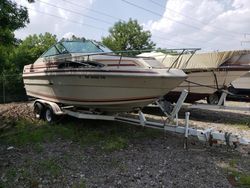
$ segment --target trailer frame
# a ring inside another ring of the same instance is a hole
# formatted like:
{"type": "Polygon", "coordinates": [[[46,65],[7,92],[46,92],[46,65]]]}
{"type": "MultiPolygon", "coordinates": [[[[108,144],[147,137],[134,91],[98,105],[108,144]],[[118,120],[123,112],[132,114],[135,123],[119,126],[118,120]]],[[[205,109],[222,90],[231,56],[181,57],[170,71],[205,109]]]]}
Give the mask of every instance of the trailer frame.
{"type": "Polygon", "coordinates": [[[46,110],[50,110],[55,116],[62,115],[68,115],[76,118],[83,119],[101,120],[122,122],[135,125],[162,130],[166,132],[178,133],[183,135],[185,139],[184,148],[187,148],[187,140],[189,136],[197,137],[196,138],[201,141],[206,142],[210,144],[222,144],[235,147],[240,144],[245,145],[250,145],[250,139],[243,138],[237,135],[230,133],[226,133],[215,131],[211,128],[206,129],[204,130],[192,128],[189,127],[189,122],[190,112],[185,112],[185,126],[179,126],[178,121],[178,113],[181,108],[188,93],[186,90],[184,90],[171,113],[166,112],[163,104],[160,100],[156,102],[159,107],[163,112],[169,121],[168,120],[168,124],[165,120],[163,124],[155,121],[148,121],[144,113],[140,110],[138,111],[137,118],[133,117],[127,117],[122,114],[106,115],[90,111],[86,111],[78,110],[74,109],[74,106],[61,106],[57,103],[40,99],[35,100],[34,106],[39,103],[43,105],[46,110]],[[174,124],[175,120],[177,122],[174,124]]]}
{"type": "Polygon", "coordinates": [[[219,99],[218,104],[214,105],[210,104],[196,104],[188,105],[188,108],[193,109],[213,109],[226,110],[230,110],[245,111],[250,112],[250,107],[242,107],[232,106],[228,106],[224,105],[226,104],[226,98],[229,93],[228,91],[224,90],[222,90],[222,93],[219,99]]]}

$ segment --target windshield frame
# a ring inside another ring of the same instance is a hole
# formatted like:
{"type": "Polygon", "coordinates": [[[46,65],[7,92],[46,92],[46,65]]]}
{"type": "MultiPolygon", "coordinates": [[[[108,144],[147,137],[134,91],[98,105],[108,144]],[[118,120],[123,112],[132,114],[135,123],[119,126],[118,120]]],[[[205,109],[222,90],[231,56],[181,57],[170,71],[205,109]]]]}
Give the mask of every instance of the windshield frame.
{"type": "Polygon", "coordinates": [[[82,41],[78,40],[74,40],[72,41],[65,41],[59,42],[67,51],[69,53],[73,53],[71,54],[78,53],[90,54],[95,53],[112,53],[114,52],[102,44],[91,40],[82,41]],[[92,51],[85,51],[87,52],[81,51],[73,51],[68,48],[65,44],[66,43],[74,43],[72,42],[81,43],[86,43],[84,44],[88,43],[93,46],[90,46],[96,48],[96,50],[92,51]]]}
{"type": "Polygon", "coordinates": [[[83,40],[73,40],[71,41],[62,41],[58,42],[50,47],[48,50],[43,53],[40,57],[43,58],[55,56],[66,54],[82,53],[87,55],[90,54],[100,54],[105,53],[103,54],[110,53],[115,53],[107,47],[101,43],[95,41],[89,40],[81,41],[83,40]],[[83,52],[77,52],[69,51],[69,49],[62,43],[66,43],[64,42],[75,42],[84,43],[88,42],[95,47],[99,51],[83,52]],[[55,48],[58,53],[58,54],[49,55],[45,56],[46,53],[53,47],[55,48]],[[58,49],[58,45],[62,46],[62,47],[66,50],[62,52],[62,50],[58,49]]]}

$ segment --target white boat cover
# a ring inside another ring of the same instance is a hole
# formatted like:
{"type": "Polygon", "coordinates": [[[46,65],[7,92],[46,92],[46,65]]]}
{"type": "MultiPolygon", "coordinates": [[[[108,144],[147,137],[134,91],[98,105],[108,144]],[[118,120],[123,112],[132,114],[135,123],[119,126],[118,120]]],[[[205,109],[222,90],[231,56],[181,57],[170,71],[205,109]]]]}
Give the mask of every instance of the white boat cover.
{"type": "Polygon", "coordinates": [[[215,52],[205,53],[195,54],[189,59],[191,55],[192,54],[187,54],[181,55],[178,60],[178,55],[167,55],[163,53],[159,52],[143,53],[137,56],[141,57],[153,57],[164,64],[164,66],[169,67],[173,66],[172,68],[184,69],[188,70],[201,69],[212,69],[220,67],[223,63],[226,63],[226,65],[244,65],[242,64],[250,65],[250,50],[239,50],[237,51],[233,51],[215,52]],[[173,65],[174,61],[176,63],[173,65]]]}

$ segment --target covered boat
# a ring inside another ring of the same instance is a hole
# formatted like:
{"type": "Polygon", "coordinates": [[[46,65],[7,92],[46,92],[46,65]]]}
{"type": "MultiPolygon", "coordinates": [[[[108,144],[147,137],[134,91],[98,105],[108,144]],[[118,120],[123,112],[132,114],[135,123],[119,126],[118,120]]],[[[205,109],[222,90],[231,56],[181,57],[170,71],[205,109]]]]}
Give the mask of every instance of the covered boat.
{"type": "Polygon", "coordinates": [[[250,97],[250,72],[248,72],[248,73],[235,80],[231,83],[231,87],[230,88],[233,93],[243,95],[248,95],[246,96],[250,97]]]}
{"type": "Polygon", "coordinates": [[[203,98],[207,98],[208,103],[215,104],[218,102],[220,95],[222,89],[226,89],[232,81],[247,73],[250,69],[250,51],[241,50],[243,51],[231,51],[217,52],[194,54],[184,54],[170,55],[159,52],[144,53],[138,56],[143,57],[152,57],[156,59],[163,64],[166,68],[175,68],[183,70],[189,77],[179,86],[166,95],[166,99],[172,101],[176,101],[179,94],[183,89],[187,89],[189,92],[186,102],[192,103],[203,98]]]}

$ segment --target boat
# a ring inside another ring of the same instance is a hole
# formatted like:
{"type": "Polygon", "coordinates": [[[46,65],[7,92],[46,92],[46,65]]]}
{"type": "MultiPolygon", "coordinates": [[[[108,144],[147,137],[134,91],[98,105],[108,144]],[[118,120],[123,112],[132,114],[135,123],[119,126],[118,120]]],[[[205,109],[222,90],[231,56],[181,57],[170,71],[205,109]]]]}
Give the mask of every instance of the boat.
{"type": "Polygon", "coordinates": [[[245,95],[249,97],[250,97],[250,70],[248,73],[235,80],[231,83],[230,90],[233,93],[237,95],[245,95]]]}
{"type": "Polygon", "coordinates": [[[160,62],[167,68],[175,68],[182,69],[189,77],[184,81],[176,88],[174,89],[165,96],[166,100],[172,102],[176,102],[180,93],[183,89],[187,89],[189,93],[187,97],[185,102],[192,103],[199,100],[206,98],[209,104],[218,104],[222,89],[226,91],[231,82],[235,80],[245,74],[250,70],[250,51],[242,50],[238,51],[226,51],[222,52],[200,53],[195,54],[193,53],[187,54],[179,53],[176,55],[171,55],[159,52],[142,53],[137,57],[149,57],[157,59],[160,62]]]}
{"type": "Polygon", "coordinates": [[[86,108],[90,111],[101,112],[130,112],[141,108],[153,102],[175,88],[186,79],[186,75],[182,70],[176,69],[167,69],[161,65],[158,61],[150,59],[146,60],[142,58],[132,57],[126,57],[122,55],[116,55],[106,47],[99,43],[89,40],[77,40],[60,41],[51,47],[36,60],[33,64],[26,65],[23,70],[23,79],[27,95],[37,99],[41,99],[57,103],[66,106],[70,106],[86,108]]]}

